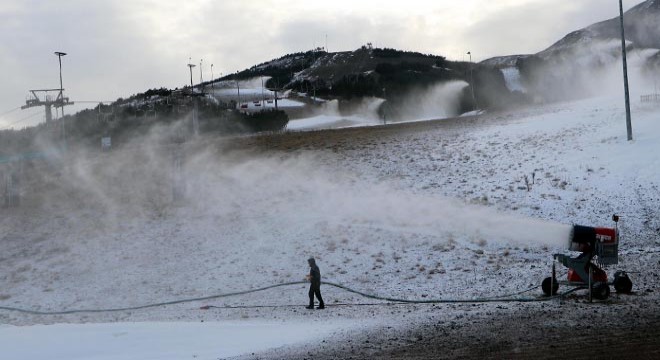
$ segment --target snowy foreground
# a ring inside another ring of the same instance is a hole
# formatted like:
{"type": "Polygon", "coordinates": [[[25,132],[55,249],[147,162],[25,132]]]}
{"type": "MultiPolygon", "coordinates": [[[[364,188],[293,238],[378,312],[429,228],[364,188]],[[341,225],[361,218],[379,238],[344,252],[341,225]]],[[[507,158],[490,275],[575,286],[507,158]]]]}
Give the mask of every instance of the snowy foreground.
{"type": "MultiPolygon", "coordinates": [[[[634,105],[635,142],[626,141],[624,112],[618,98],[585,101],[430,124],[277,135],[271,139],[245,138],[187,151],[185,166],[186,201],[172,206],[170,149],[140,147],[65,163],[61,171],[53,171],[54,166],[32,169],[39,174],[25,183],[25,206],[16,210],[0,210],[0,306],[46,311],[126,307],[240,291],[301,280],[307,271],[306,258],[316,256],[324,279],[372,294],[405,299],[470,299],[511,294],[537,285],[550,274],[553,253],[565,251],[570,225],[611,226],[611,214],[620,214],[622,237],[620,264],[606,269],[632,271],[635,295],[613,295],[605,304],[584,305],[584,293],[573,294],[568,300],[518,305],[509,304],[388,306],[329,286],[322,287],[327,310],[306,310],[307,290],[304,284],[278,288],[259,293],[131,311],[40,316],[0,309],[0,348],[1,359],[216,359],[234,356],[278,358],[321,351],[330,358],[336,348],[360,342],[360,347],[378,355],[383,343],[405,344],[412,340],[384,334],[415,327],[449,332],[471,315],[487,321],[498,314],[523,314],[534,319],[549,310],[555,314],[551,323],[577,327],[585,316],[606,311],[618,313],[644,308],[657,315],[660,241],[660,107],[634,105]]],[[[525,297],[540,296],[538,288],[525,297]]]]}
{"type": "Polygon", "coordinates": [[[275,347],[320,339],[343,327],[350,327],[349,324],[322,325],[300,324],[284,324],[250,321],[241,322],[201,323],[170,322],[166,323],[114,323],[81,325],[73,324],[41,325],[18,327],[0,327],[0,341],[3,359],[60,359],[64,360],[79,359],[147,359],[172,360],[198,358],[203,359],[214,359],[261,351],[275,347]]]}

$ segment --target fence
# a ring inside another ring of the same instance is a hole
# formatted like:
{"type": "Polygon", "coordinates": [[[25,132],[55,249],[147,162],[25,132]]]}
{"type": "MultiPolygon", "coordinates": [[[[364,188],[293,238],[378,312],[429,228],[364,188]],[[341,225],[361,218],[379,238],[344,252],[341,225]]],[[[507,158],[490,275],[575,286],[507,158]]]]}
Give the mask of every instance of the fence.
{"type": "Polygon", "coordinates": [[[642,95],[641,98],[641,102],[644,103],[660,103],[660,94],[655,93],[657,94],[646,95],[642,95]]]}

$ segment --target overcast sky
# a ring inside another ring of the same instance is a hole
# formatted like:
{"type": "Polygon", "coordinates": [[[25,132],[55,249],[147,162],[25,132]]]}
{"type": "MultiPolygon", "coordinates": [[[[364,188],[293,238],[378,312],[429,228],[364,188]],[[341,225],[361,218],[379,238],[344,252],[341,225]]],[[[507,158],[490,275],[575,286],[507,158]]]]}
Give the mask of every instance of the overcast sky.
{"type": "MultiPolygon", "coordinates": [[[[456,60],[463,60],[467,51],[472,51],[474,61],[481,61],[492,56],[539,52],[568,33],[596,22],[618,16],[618,0],[326,0],[37,0],[1,0],[0,5],[0,64],[3,74],[0,84],[0,130],[8,126],[23,127],[44,120],[43,108],[9,112],[24,103],[29,89],[59,88],[58,62],[54,50],[69,53],[63,60],[64,89],[72,101],[108,101],[158,87],[178,88],[190,81],[187,65],[190,56],[197,65],[203,58],[204,79],[210,79],[212,63],[214,75],[234,72],[291,52],[304,51],[327,44],[330,52],[353,50],[369,42],[379,47],[389,47],[438,54],[456,60]]],[[[628,9],[643,0],[624,0],[624,7],[628,9]]],[[[70,107],[65,110],[70,113],[76,109],[70,107]]]]}

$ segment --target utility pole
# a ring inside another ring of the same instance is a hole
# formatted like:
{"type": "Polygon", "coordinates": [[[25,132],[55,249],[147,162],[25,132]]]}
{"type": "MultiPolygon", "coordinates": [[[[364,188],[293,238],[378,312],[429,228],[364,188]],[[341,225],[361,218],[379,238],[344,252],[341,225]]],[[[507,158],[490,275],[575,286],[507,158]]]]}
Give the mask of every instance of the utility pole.
{"type": "Polygon", "coordinates": [[[261,88],[262,96],[262,107],[265,108],[265,102],[264,87],[264,83],[263,76],[261,76],[261,80],[262,90],[261,88]]]}
{"type": "Polygon", "coordinates": [[[623,66],[625,99],[626,113],[627,135],[628,142],[633,140],[631,116],[630,104],[629,85],[627,65],[627,55],[625,34],[624,23],[624,14],[623,9],[622,0],[619,0],[621,33],[623,66]]]}
{"type": "Polygon", "coordinates": [[[274,92],[274,101],[275,109],[277,112],[278,108],[278,96],[279,84],[279,80],[276,76],[275,81],[275,86],[273,90],[274,92]]]}
{"type": "MultiPolygon", "coordinates": [[[[63,91],[62,68],[62,64],[61,57],[67,55],[66,53],[57,51],[57,52],[53,53],[58,57],[59,65],[60,90],[57,100],[60,101],[63,99],[63,91]]],[[[64,106],[60,106],[61,110],[61,134],[62,140],[66,147],[66,129],[64,115],[64,106]]],[[[56,108],[57,110],[57,105],[56,108]]]]}
{"type": "Polygon", "coordinates": [[[467,52],[468,56],[469,54],[470,64],[470,74],[471,90],[473,101],[473,106],[475,111],[478,109],[477,105],[474,87],[473,69],[472,56],[471,51],[467,52]]]}
{"type": "Polygon", "coordinates": [[[191,58],[189,58],[189,62],[188,66],[190,71],[191,90],[190,95],[193,102],[193,111],[192,115],[193,129],[193,133],[194,135],[198,135],[199,129],[198,121],[197,106],[197,101],[195,97],[193,85],[192,70],[196,65],[192,64],[191,62],[191,58]]]}
{"type": "Polygon", "coordinates": [[[239,110],[241,109],[241,105],[240,88],[238,76],[238,71],[236,74],[236,82],[237,90],[238,102],[237,106],[239,110]]]}
{"type": "Polygon", "coordinates": [[[203,59],[200,59],[200,84],[202,87],[202,93],[203,91],[203,63],[203,59]]]}
{"type": "Polygon", "coordinates": [[[211,64],[211,82],[212,90],[212,94],[214,94],[214,81],[213,66],[215,65],[211,64]]]}
{"type": "Polygon", "coordinates": [[[62,97],[63,95],[63,89],[62,70],[62,62],[61,60],[62,56],[66,56],[67,54],[63,52],[57,52],[53,53],[57,56],[58,56],[59,64],[59,72],[60,86],[60,90],[59,97],[62,97]]]}
{"type": "MultiPolygon", "coordinates": [[[[383,92],[384,104],[387,103],[387,95],[386,88],[383,88],[383,92]]],[[[383,114],[383,124],[386,125],[387,125],[387,111],[386,111],[383,114]]],[[[387,110],[387,108],[385,108],[386,110],[387,110]]]]}
{"type": "Polygon", "coordinates": [[[191,63],[191,58],[189,58],[189,62],[187,66],[190,68],[190,79],[191,93],[192,95],[193,88],[193,84],[192,69],[197,66],[191,63]]]}

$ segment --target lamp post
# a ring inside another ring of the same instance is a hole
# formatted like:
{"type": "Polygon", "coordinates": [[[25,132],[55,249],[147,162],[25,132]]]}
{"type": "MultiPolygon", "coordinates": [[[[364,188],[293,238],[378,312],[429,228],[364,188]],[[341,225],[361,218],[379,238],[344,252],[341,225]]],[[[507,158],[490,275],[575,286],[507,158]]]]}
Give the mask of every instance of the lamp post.
{"type": "Polygon", "coordinates": [[[191,58],[189,58],[189,63],[186,65],[189,67],[190,71],[190,77],[191,95],[193,91],[193,84],[192,69],[197,66],[191,63],[191,58]]]}
{"type": "Polygon", "coordinates": [[[200,84],[202,87],[202,93],[203,91],[203,59],[200,59],[200,84]]]}
{"type": "MultiPolygon", "coordinates": [[[[384,103],[387,103],[387,95],[386,88],[383,88],[383,93],[384,103]]],[[[384,112],[383,115],[383,124],[386,125],[387,125],[387,112],[384,112]]]]}
{"type": "Polygon", "coordinates": [[[262,107],[266,108],[265,107],[265,100],[264,87],[264,83],[263,76],[260,76],[261,80],[262,90],[261,88],[262,98],[262,107]]]}
{"type": "MultiPolygon", "coordinates": [[[[59,64],[59,68],[60,88],[59,95],[57,101],[59,103],[61,110],[61,136],[66,148],[66,128],[64,116],[64,97],[63,92],[62,69],[62,64],[61,57],[67,55],[66,53],[57,51],[53,53],[58,57],[59,64]]],[[[56,109],[57,111],[57,104],[56,109]]]]}
{"type": "Polygon", "coordinates": [[[477,105],[475,93],[474,88],[473,68],[473,66],[471,52],[472,51],[468,51],[466,55],[469,55],[470,67],[470,79],[471,91],[473,100],[473,104],[474,110],[477,110],[477,105]]]}
{"type": "Polygon", "coordinates": [[[53,53],[57,56],[58,56],[59,63],[59,67],[60,87],[60,92],[61,94],[63,90],[62,71],[62,64],[61,60],[62,56],[66,56],[67,54],[63,52],[57,52],[53,53]]]}
{"type": "MultiPolygon", "coordinates": [[[[59,73],[60,85],[59,100],[63,100],[63,90],[62,71],[62,62],[61,60],[62,56],[66,56],[67,54],[63,52],[58,52],[53,53],[58,57],[59,63],[59,73]]],[[[64,115],[63,111],[65,107],[61,106],[62,118],[64,115]]]]}
{"type": "Polygon", "coordinates": [[[192,117],[193,133],[195,136],[198,135],[199,129],[198,121],[197,116],[198,116],[197,111],[197,102],[195,98],[194,97],[193,85],[192,70],[196,65],[192,64],[191,62],[191,58],[189,58],[189,62],[188,66],[190,70],[190,75],[191,89],[190,96],[193,97],[193,108],[192,117]]]}
{"type": "Polygon", "coordinates": [[[621,33],[623,66],[624,82],[625,100],[626,114],[627,134],[627,138],[629,142],[633,140],[631,117],[630,103],[629,86],[627,66],[627,57],[626,44],[624,24],[624,14],[623,9],[622,0],[619,0],[620,16],[621,33]]]}
{"type": "Polygon", "coordinates": [[[238,70],[236,73],[236,84],[237,88],[238,106],[239,111],[241,107],[241,105],[240,88],[238,76],[238,70]]]}

